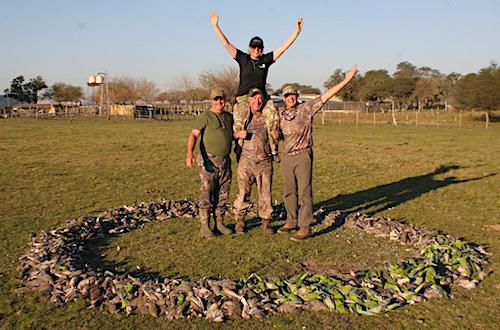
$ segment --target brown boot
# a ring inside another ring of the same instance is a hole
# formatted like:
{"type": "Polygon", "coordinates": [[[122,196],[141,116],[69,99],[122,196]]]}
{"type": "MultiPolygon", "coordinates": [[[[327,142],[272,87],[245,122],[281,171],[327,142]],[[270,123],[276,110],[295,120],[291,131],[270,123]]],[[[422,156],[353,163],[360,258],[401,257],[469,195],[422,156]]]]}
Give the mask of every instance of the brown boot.
{"type": "Polygon", "coordinates": [[[216,228],[221,234],[226,235],[232,234],[232,230],[226,227],[223,223],[224,218],[223,211],[216,210],[214,217],[215,219],[216,228]]]}
{"type": "Polygon", "coordinates": [[[270,225],[270,219],[262,219],[262,227],[263,231],[267,234],[273,234],[273,230],[270,225]]]}
{"type": "Polygon", "coordinates": [[[290,237],[291,240],[296,241],[301,241],[311,237],[312,234],[310,228],[301,228],[296,234],[290,237]]]}
{"type": "Polygon", "coordinates": [[[236,227],[235,227],[237,235],[238,234],[243,234],[244,232],[245,220],[244,216],[237,216],[236,219],[236,227]]]}
{"type": "Polygon", "coordinates": [[[200,236],[203,238],[211,238],[215,236],[214,234],[209,227],[210,213],[208,209],[199,209],[200,227],[200,236]]]}
{"type": "Polygon", "coordinates": [[[278,229],[278,233],[289,233],[296,230],[297,228],[296,226],[288,223],[284,223],[286,224],[282,226],[282,227],[278,229]]]}

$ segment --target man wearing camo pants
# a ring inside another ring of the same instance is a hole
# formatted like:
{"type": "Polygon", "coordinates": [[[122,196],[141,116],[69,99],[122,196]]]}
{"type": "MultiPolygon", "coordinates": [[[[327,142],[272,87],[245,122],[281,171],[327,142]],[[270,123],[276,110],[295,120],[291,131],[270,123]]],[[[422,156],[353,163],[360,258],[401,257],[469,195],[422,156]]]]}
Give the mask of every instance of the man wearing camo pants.
{"type": "Polygon", "coordinates": [[[223,224],[223,218],[229,194],[232,174],[230,154],[233,137],[233,120],[232,115],[224,110],[225,102],[225,94],[223,90],[219,89],[213,89],[210,94],[211,102],[211,108],[198,116],[196,120],[187,142],[187,149],[186,164],[190,169],[194,162],[194,157],[193,152],[198,138],[201,136],[197,161],[201,181],[199,206],[200,228],[200,236],[204,238],[214,237],[214,234],[210,228],[210,215],[214,211],[215,228],[225,236],[233,232],[223,224]]]}
{"type": "MultiPolygon", "coordinates": [[[[241,141],[242,151],[238,167],[238,194],[234,203],[234,210],[236,221],[236,232],[241,235],[244,231],[244,223],[246,214],[250,205],[250,197],[252,185],[256,183],[258,191],[258,205],[259,215],[262,220],[262,226],[265,233],[272,234],[273,230],[270,226],[270,221],[273,210],[272,206],[271,189],[273,169],[271,149],[265,122],[266,118],[262,111],[264,103],[264,98],[263,91],[257,88],[250,89],[248,96],[249,106],[248,116],[244,118],[243,129],[235,130],[234,137],[241,141]]],[[[276,130],[273,134],[276,138],[280,136],[276,130]]]]}
{"type": "Polygon", "coordinates": [[[315,99],[299,104],[298,99],[298,91],[292,86],[284,86],[283,91],[283,99],[285,107],[279,109],[280,127],[284,139],[282,153],[282,169],[284,189],[284,202],[287,213],[287,223],[277,231],[280,233],[288,233],[300,229],[290,239],[297,241],[306,239],[311,236],[311,224],[313,219],[312,204],[312,173],[313,151],[312,128],[313,116],[321,109],[323,105],[351,81],[357,70],[357,65],[354,65],[350,72],[346,73],[344,80],[331,88],[315,99]]]}

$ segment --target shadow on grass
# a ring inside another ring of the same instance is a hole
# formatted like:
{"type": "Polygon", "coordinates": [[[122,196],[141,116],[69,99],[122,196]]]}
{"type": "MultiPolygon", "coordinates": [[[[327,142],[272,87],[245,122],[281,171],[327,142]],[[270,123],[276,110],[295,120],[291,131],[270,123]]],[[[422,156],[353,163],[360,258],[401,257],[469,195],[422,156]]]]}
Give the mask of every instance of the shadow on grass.
{"type": "Polygon", "coordinates": [[[346,213],[354,213],[359,212],[372,216],[383,211],[390,209],[424,194],[440,188],[456,184],[480,180],[488,177],[495,176],[496,172],[484,176],[466,179],[458,179],[454,176],[448,176],[442,179],[438,178],[439,175],[445,175],[452,170],[456,170],[464,167],[454,164],[452,165],[442,165],[438,167],[432,172],[425,174],[406,178],[392,183],[381,185],[350,194],[345,195],[341,194],[331,199],[316,204],[314,208],[322,208],[328,211],[341,211],[343,214],[333,225],[315,234],[315,236],[327,233],[342,226],[345,220],[346,213]]]}
{"type": "MultiPolygon", "coordinates": [[[[456,170],[463,167],[457,165],[438,166],[433,172],[400,180],[392,183],[381,185],[347,195],[339,195],[334,198],[315,204],[315,209],[323,208],[323,210],[315,226],[322,222],[327,214],[332,211],[342,211],[333,224],[315,233],[314,236],[322,235],[340,228],[345,222],[346,217],[349,213],[358,212],[373,215],[396,206],[434,190],[451,185],[479,180],[496,175],[496,172],[484,176],[460,180],[453,176],[447,176],[441,179],[436,176],[448,174],[451,170],[456,170]]],[[[105,260],[100,253],[108,248],[110,244],[109,240],[115,235],[104,237],[94,242],[87,244],[81,255],[81,262],[85,263],[91,269],[103,271],[107,270],[116,273],[125,273],[145,281],[166,278],[158,272],[135,268],[129,268],[132,260],[114,261],[105,260]]],[[[256,230],[261,224],[261,219],[256,217],[246,219],[245,227],[247,231],[256,230]]],[[[234,225],[230,223],[229,227],[234,230],[234,225]]]]}

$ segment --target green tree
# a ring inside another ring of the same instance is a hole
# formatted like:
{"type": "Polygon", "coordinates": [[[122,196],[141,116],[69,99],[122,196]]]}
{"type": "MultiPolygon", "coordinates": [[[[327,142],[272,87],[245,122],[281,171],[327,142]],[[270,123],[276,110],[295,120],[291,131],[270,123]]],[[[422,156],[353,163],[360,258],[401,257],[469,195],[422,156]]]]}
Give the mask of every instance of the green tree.
{"type": "MultiPolygon", "coordinates": [[[[360,87],[364,78],[357,72],[352,81],[336,95],[345,101],[355,101],[360,99],[359,95],[360,91],[360,87]]],[[[334,72],[323,85],[327,89],[328,89],[339,83],[343,80],[345,76],[345,72],[339,68],[334,71],[334,72]]]]}
{"type": "Polygon", "coordinates": [[[74,86],[61,82],[56,82],[44,93],[44,97],[49,98],[57,102],[74,102],[78,101],[82,98],[83,94],[81,86],[74,86]]]}
{"type": "Polygon", "coordinates": [[[38,93],[42,90],[48,88],[48,87],[42,77],[40,75],[36,77],[31,79],[30,80],[30,81],[24,85],[24,89],[27,95],[29,104],[30,103],[35,103],[35,105],[38,101],[38,93]]]}
{"type": "Polygon", "coordinates": [[[391,94],[394,99],[396,104],[399,108],[403,108],[408,109],[412,104],[412,95],[415,88],[419,73],[416,67],[412,64],[406,61],[400,62],[397,66],[397,70],[393,76],[391,90],[391,94]]]}
{"type": "Polygon", "coordinates": [[[20,102],[25,103],[29,102],[29,99],[25,91],[24,75],[20,75],[12,80],[10,86],[10,88],[6,90],[7,92],[8,97],[16,99],[20,102]]]}
{"type": "Polygon", "coordinates": [[[12,80],[10,87],[8,90],[8,96],[17,100],[24,103],[37,103],[38,99],[38,93],[43,89],[47,88],[46,84],[41,76],[37,76],[36,78],[32,78],[28,83],[24,83],[24,76],[20,75],[12,80]]]}
{"type": "Polygon", "coordinates": [[[458,104],[466,108],[471,108],[479,103],[478,94],[477,87],[478,89],[478,78],[476,73],[469,73],[459,80],[457,82],[455,88],[455,94],[458,104]]]}
{"type": "Polygon", "coordinates": [[[479,71],[477,78],[478,88],[476,89],[478,94],[478,108],[485,110],[492,110],[496,108],[500,107],[500,68],[498,68],[496,63],[492,63],[489,67],[483,68],[479,71]]]}
{"type": "Polygon", "coordinates": [[[500,69],[496,63],[491,63],[490,66],[480,69],[478,73],[471,73],[458,80],[455,86],[454,94],[459,105],[469,109],[493,110],[500,107],[500,69]]]}
{"type": "Polygon", "coordinates": [[[418,78],[416,82],[415,87],[412,94],[412,98],[416,100],[418,104],[418,110],[420,111],[424,106],[433,107],[437,103],[445,103],[448,91],[447,86],[447,76],[439,72],[440,71],[426,66],[418,69],[417,74],[418,78]]]}
{"type": "Polygon", "coordinates": [[[391,79],[392,79],[386,70],[371,70],[366,72],[363,78],[361,79],[358,93],[359,99],[367,101],[381,101],[385,98],[389,97],[391,92],[391,79]]]}

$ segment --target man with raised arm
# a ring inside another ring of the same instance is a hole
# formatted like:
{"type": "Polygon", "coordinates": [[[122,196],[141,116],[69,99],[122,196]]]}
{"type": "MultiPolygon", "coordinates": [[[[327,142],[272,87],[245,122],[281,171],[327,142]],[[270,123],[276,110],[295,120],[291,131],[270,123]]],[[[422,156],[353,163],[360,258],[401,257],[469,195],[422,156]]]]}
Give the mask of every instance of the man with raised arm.
{"type": "MultiPolygon", "coordinates": [[[[238,62],[240,71],[239,78],[239,85],[236,98],[236,104],[233,112],[235,125],[234,126],[235,131],[242,130],[245,125],[244,121],[248,116],[249,107],[248,104],[248,94],[251,88],[259,88],[264,94],[264,106],[262,113],[264,117],[273,157],[278,162],[278,141],[272,133],[272,131],[278,128],[277,108],[272,101],[266,91],[267,76],[269,68],[291,45],[296,39],[302,30],[303,20],[299,17],[296,24],[296,29],[283,44],[272,52],[264,54],[264,42],[260,37],[256,36],[251,39],[248,48],[249,54],[245,53],[240,50],[235,48],[228,40],[218,25],[219,17],[216,12],[212,12],[210,16],[211,23],[218,37],[233,59],[238,62]]],[[[239,143],[241,146],[241,139],[239,143]]]]}
{"type": "Polygon", "coordinates": [[[305,239],[311,236],[311,225],[313,217],[312,206],[312,173],[313,151],[312,128],[313,116],[321,109],[323,105],[349,83],[357,72],[357,64],[345,76],[343,81],[332,87],[323,94],[315,99],[299,104],[298,99],[298,91],[292,86],[285,86],[282,90],[285,107],[279,109],[280,128],[284,139],[282,151],[282,169],[284,189],[284,201],[287,214],[287,220],[284,226],[279,229],[278,233],[288,233],[300,229],[290,238],[295,241],[305,239]]]}
{"type": "Polygon", "coordinates": [[[202,113],[198,116],[187,141],[187,147],[186,166],[191,168],[195,160],[193,152],[198,138],[201,137],[199,145],[199,153],[196,160],[198,165],[201,182],[199,204],[200,236],[204,238],[214,237],[209,225],[211,213],[214,212],[215,228],[225,236],[233,232],[223,224],[224,213],[230,190],[232,173],[230,155],[233,137],[233,120],[232,115],[224,110],[225,102],[225,94],[223,90],[215,88],[210,92],[211,108],[202,113]]]}

